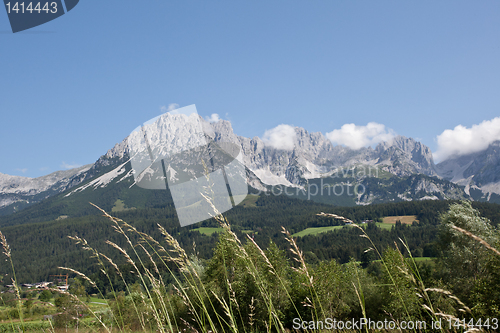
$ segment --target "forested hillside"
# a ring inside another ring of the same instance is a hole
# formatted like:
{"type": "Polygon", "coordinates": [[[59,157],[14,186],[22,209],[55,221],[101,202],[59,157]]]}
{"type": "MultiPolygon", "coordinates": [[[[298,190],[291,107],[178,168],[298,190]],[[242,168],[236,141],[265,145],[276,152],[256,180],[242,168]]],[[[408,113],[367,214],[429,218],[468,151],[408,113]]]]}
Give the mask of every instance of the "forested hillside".
{"type": "MultiPolygon", "coordinates": [[[[373,238],[377,246],[385,248],[401,237],[406,240],[414,256],[435,257],[435,239],[441,213],[446,211],[451,202],[445,201],[417,201],[354,207],[339,207],[281,196],[251,197],[241,205],[229,211],[225,214],[233,229],[240,238],[244,240],[246,234],[251,235],[257,243],[265,248],[271,239],[282,249],[288,247],[281,233],[282,225],[293,234],[307,228],[341,225],[340,221],[330,218],[321,218],[316,215],[322,212],[333,213],[344,216],[358,223],[364,220],[379,220],[385,216],[415,215],[419,222],[412,225],[395,225],[390,229],[382,229],[368,222],[366,232],[373,238]]],[[[85,209],[90,214],[85,216],[12,226],[5,226],[1,228],[11,246],[19,280],[23,282],[32,282],[45,280],[52,274],[59,274],[58,266],[68,266],[90,274],[94,273],[99,269],[89,257],[89,253],[82,251],[68,236],[78,236],[84,238],[94,247],[100,251],[108,254],[120,264],[125,262],[115,249],[105,244],[105,240],[111,240],[123,247],[125,241],[117,236],[109,222],[96,208],[88,204],[85,209]]],[[[219,234],[205,235],[194,229],[202,227],[220,227],[214,219],[186,227],[179,226],[173,205],[165,201],[165,191],[148,191],[156,195],[147,208],[127,210],[121,206],[122,210],[111,212],[113,205],[108,205],[106,210],[156,239],[162,240],[157,224],[162,226],[177,239],[182,247],[189,253],[196,253],[200,259],[210,259],[219,234]]],[[[311,262],[336,258],[341,264],[353,258],[360,261],[367,245],[359,239],[359,234],[353,228],[343,227],[331,232],[301,237],[296,240],[311,262]]],[[[475,207],[495,225],[500,222],[500,206],[495,204],[473,203],[475,207]]],[[[1,264],[0,269],[7,284],[10,279],[5,274],[9,273],[10,267],[1,264]]]]}

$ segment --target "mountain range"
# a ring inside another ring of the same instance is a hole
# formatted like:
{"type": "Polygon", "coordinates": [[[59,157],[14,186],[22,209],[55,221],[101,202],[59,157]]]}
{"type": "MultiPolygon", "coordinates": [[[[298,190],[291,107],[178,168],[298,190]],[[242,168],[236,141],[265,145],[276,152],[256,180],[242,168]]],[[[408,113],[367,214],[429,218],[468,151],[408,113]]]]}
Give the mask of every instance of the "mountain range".
{"type": "MultiPolygon", "coordinates": [[[[246,168],[246,179],[252,193],[267,194],[281,194],[339,205],[366,205],[375,203],[432,199],[467,199],[500,203],[500,142],[495,142],[482,152],[448,158],[438,164],[434,163],[431,150],[423,144],[411,138],[397,136],[376,146],[354,150],[343,146],[334,146],[322,133],[311,133],[300,127],[294,127],[293,149],[278,149],[258,137],[248,138],[235,134],[229,121],[221,120],[210,124],[198,116],[194,121],[202,125],[208,139],[216,143],[228,142],[240,148],[239,160],[246,168]]],[[[59,218],[72,214],[84,214],[73,206],[106,197],[104,208],[112,209],[117,207],[117,202],[123,203],[122,207],[137,208],[157,192],[140,188],[136,185],[130,161],[128,138],[124,138],[95,162],[75,169],[60,171],[38,178],[29,178],[0,174],[0,214],[9,220],[15,215],[29,217],[18,213],[24,210],[42,211],[47,205],[53,208],[45,219],[59,218]]],[[[162,151],[179,151],[190,142],[189,137],[192,133],[180,123],[178,116],[167,113],[156,120],[148,129],[162,138],[162,151]]]]}

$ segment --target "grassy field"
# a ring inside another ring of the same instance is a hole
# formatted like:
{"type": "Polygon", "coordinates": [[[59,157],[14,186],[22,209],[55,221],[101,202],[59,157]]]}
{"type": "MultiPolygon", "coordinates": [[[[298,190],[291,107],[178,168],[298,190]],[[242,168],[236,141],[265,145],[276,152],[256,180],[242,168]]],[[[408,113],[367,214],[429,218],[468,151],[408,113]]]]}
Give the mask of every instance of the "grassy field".
{"type": "Polygon", "coordinates": [[[407,216],[409,215],[406,216],[388,216],[383,218],[383,223],[394,224],[399,220],[403,224],[412,224],[414,220],[418,222],[417,218],[415,215],[407,216]]]}
{"type": "Polygon", "coordinates": [[[199,228],[192,229],[192,231],[197,231],[204,235],[211,236],[213,233],[218,232],[222,232],[223,230],[223,228],[202,227],[201,227],[199,228]]]}
{"type": "MultiPolygon", "coordinates": [[[[240,203],[237,205],[247,208],[253,207],[257,207],[256,205],[256,201],[260,198],[258,197],[260,196],[256,195],[248,194],[245,199],[240,203]]],[[[236,196],[235,198],[237,198],[236,196]]]]}
{"type": "MultiPolygon", "coordinates": [[[[410,216],[392,216],[384,217],[382,223],[376,221],[376,225],[380,228],[386,230],[390,230],[395,224],[399,220],[403,224],[407,224],[412,225],[413,221],[417,221],[415,214],[410,216]]],[[[312,228],[308,228],[292,235],[294,237],[302,237],[308,235],[314,235],[326,232],[333,231],[337,229],[340,229],[344,227],[349,227],[349,225],[344,225],[340,226],[333,226],[312,228]]],[[[364,224],[359,224],[360,226],[364,227],[364,224]]]]}
{"type": "MultiPolygon", "coordinates": [[[[411,258],[416,262],[418,263],[422,263],[424,262],[429,264],[434,265],[435,257],[415,257],[411,258]]],[[[375,262],[381,262],[381,260],[379,259],[375,260],[373,261],[375,262]]]]}
{"type": "Polygon", "coordinates": [[[432,261],[436,259],[437,258],[429,257],[414,257],[413,259],[417,262],[419,262],[432,261]]]}
{"type": "MultiPolygon", "coordinates": [[[[407,216],[392,216],[384,217],[382,223],[376,221],[376,225],[380,228],[386,230],[390,230],[393,226],[398,220],[403,224],[407,224],[411,225],[414,221],[418,222],[415,215],[409,215],[407,216]]],[[[344,227],[349,227],[349,225],[344,225],[340,226],[332,226],[324,227],[308,228],[292,235],[294,237],[302,237],[308,235],[314,235],[326,232],[333,231],[337,229],[340,229],[344,227]]],[[[365,224],[358,224],[363,227],[365,224]]]]}
{"type": "Polygon", "coordinates": [[[395,224],[385,223],[376,222],[376,225],[382,229],[386,230],[390,230],[393,226],[395,224]]]}
{"type": "Polygon", "coordinates": [[[116,212],[125,211],[129,210],[136,209],[135,207],[130,208],[126,207],[126,206],[122,200],[118,199],[115,203],[113,209],[112,207],[112,212],[116,212]]]}
{"type": "Polygon", "coordinates": [[[302,237],[308,235],[315,235],[321,233],[332,231],[338,229],[345,227],[343,226],[327,226],[329,227],[324,227],[308,228],[292,235],[294,237],[302,237]]]}
{"type": "MultiPolygon", "coordinates": [[[[324,227],[308,228],[292,235],[294,237],[302,237],[308,235],[315,235],[321,233],[332,231],[343,228],[344,227],[353,227],[349,225],[343,225],[341,226],[332,226],[324,227]]],[[[386,230],[390,230],[393,226],[393,224],[387,223],[382,223],[376,222],[376,225],[380,228],[386,230]]],[[[366,226],[364,224],[360,224],[361,228],[362,227],[366,226]]]]}

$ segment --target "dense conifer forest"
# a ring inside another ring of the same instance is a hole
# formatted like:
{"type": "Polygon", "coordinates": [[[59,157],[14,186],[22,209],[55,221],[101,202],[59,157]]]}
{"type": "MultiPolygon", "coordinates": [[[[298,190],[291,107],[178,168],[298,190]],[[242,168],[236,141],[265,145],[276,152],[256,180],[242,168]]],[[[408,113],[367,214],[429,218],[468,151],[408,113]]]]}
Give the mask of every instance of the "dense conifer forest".
{"type": "MultiPolygon", "coordinates": [[[[249,233],[258,244],[264,248],[272,241],[281,249],[285,249],[288,245],[281,232],[281,227],[285,228],[292,234],[308,228],[341,225],[341,222],[332,218],[321,218],[316,215],[321,212],[338,214],[359,223],[364,220],[378,221],[384,216],[395,216],[414,215],[419,222],[412,225],[395,225],[389,230],[382,229],[368,222],[366,232],[380,249],[385,249],[401,238],[406,241],[412,254],[418,257],[436,257],[436,238],[441,216],[452,202],[448,201],[415,201],[352,207],[340,207],[303,200],[289,198],[285,196],[270,196],[262,195],[250,205],[238,206],[225,214],[235,233],[244,241],[249,233]]],[[[88,254],[81,250],[68,236],[78,236],[84,238],[94,247],[103,253],[107,253],[120,264],[125,263],[117,250],[105,244],[106,240],[115,241],[119,246],[125,245],[124,240],[117,236],[107,219],[95,208],[88,203],[88,215],[51,221],[1,227],[13,251],[13,257],[17,267],[19,281],[27,283],[47,280],[49,275],[60,274],[59,266],[71,267],[87,274],[97,273],[98,268],[88,254]]],[[[147,208],[115,212],[111,214],[129,223],[141,231],[159,240],[163,238],[158,229],[158,223],[175,237],[186,251],[204,260],[211,258],[218,239],[218,233],[206,235],[194,230],[203,227],[220,227],[215,218],[192,226],[180,227],[177,221],[173,205],[159,198],[152,201],[147,208]]],[[[296,238],[297,242],[311,263],[334,259],[340,263],[345,263],[352,259],[361,261],[368,244],[361,239],[358,231],[348,227],[344,227],[330,232],[296,238]]],[[[473,205],[496,226],[500,221],[500,205],[474,202],[473,205]]],[[[2,265],[0,271],[5,278],[10,267],[2,265]]]]}
{"type": "Polygon", "coordinates": [[[3,280],[0,320],[20,320],[19,326],[0,324],[0,329],[33,331],[57,328],[85,327],[90,331],[103,327],[115,326],[126,332],[133,330],[145,331],[194,329],[198,331],[244,331],[250,326],[252,332],[304,329],[314,332],[331,329],[332,320],[345,322],[363,319],[391,323],[400,328],[408,324],[429,325],[445,318],[446,332],[479,327],[486,331],[496,330],[500,313],[500,261],[498,224],[500,220],[500,206],[495,204],[445,201],[415,201],[355,207],[340,207],[281,196],[252,196],[240,206],[210,220],[183,228],[178,225],[173,205],[159,201],[145,209],[116,209],[111,216],[90,205],[90,215],[2,227],[1,240],[6,261],[0,267],[3,280]],[[55,290],[58,280],[52,276],[67,273],[69,278],[69,294],[55,290]],[[50,280],[55,288],[32,290],[19,284],[50,280]],[[327,227],[330,231],[319,233],[310,232],[301,237],[291,235],[327,227]],[[393,216],[395,224],[380,223],[384,218],[393,216]],[[42,316],[53,318],[50,324],[41,320],[42,316]],[[353,224],[347,224],[337,216],[352,220],[353,224]],[[33,322],[24,324],[23,316],[33,322]]]}
{"type": "MultiPolygon", "coordinates": [[[[445,332],[464,331],[474,327],[489,331],[497,330],[500,304],[500,261],[498,224],[500,207],[495,204],[435,201],[406,202],[358,207],[337,207],[284,197],[262,196],[211,220],[184,228],[178,226],[171,206],[167,205],[117,212],[111,217],[96,209],[97,214],[60,220],[4,227],[1,240],[6,261],[1,267],[4,281],[0,319],[30,317],[31,324],[26,323],[25,330],[37,330],[55,327],[66,328],[116,326],[125,331],[136,330],[144,331],[193,329],[204,331],[243,331],[250,326],[252,332],[304,329],[314,332],[331,329],[332,320],[343,322],[365,319],[380,323],[387,322],[400,328],[404,325],[430,325],[444,318],[445,332]],[[35,290],[18,287],[19,299],[10,285],[45,280],[60,281],[50,276],[69,272],[70,295],[53,289],[35,290]],[[325,227],[333,229],[327,232],[293,237],[293,233],[325,227]],[[398,217],[392,226],[378,222],[388,216],[398,217]],[[38,320],[42,315],[55,316],[51,324],[38,320]],[[353,220],[354,225],[346,224],[329,213],[353,220]],[[415,220],[411,223],[402,223],[403,216],[415,220]],[[107,311],[106,317],[95,315],[107,311]],[[69,271],[57,266],[70,267],[69,271]]],[[[429,326],[423,326],[423,331],[433,331],[429,326]]]]}

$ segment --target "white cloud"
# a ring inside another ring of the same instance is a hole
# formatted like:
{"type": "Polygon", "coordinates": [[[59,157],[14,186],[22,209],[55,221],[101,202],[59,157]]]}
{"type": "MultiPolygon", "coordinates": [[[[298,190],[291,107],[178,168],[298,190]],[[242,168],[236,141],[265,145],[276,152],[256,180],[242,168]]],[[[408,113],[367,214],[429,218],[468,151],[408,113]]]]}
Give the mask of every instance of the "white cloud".
{"type": "Polygon", "coordinates": [[[179,104],[175,103],[172,103],[167,106],[169,107],[165,106],[161,106],[160,108],[161,112],[166,113],[166,112],[170,112],[172,114],[176,114],[175,110],[179,108],[179,104]]]}
{"type": "Polygon", "coordinates": [[[331,132],[326,133],[326,137],[335,144],[344,145],[352,149],[357,149],[379,143],[379,142],[391,140],[395,135],[391,129],[386,129],[385,125],[374,122],[370,122],[365,126],[358,126],[352,123],[350,124],[344,124],[340,129],[336,129],[331,132]]]}
{"type": "Polygon", "coordinates": [[[70,169],[77,168],[83,165],[79,164],[75,164],[77,163],[69,164],[67,163],[63,161],[64,162],[62,162],[60,167],[67,170],[70,169]]]}
{"type": "Polygon", "coordinates": [[[479,124],[474,125],[470,128],[460,125],[457,126],[453,129],[447,129],[437,136],[438,149],[433,155],[436,160],[442,161],[450,157],[463,155],[481,151],[486,149],[490,144],[497,140],[500,140],[500,117],[497,117],[491,120],[486,120],[479,124]]]}
{"type": "Polygon", "coordinates": [[[19,171],[24,174],[25,173],[29,170],[26,168],[21,168],[23,169],[17,168],[16,171],[19,171]]]}
{"type": "Polygon", "coordinates": [[[296,136],[295,129],[293,126],[282,124],[270,130],[266,130],[263,136],[263,140],[266,144],[271,146],[277,149],[289,150],[293,150],[295,143],[295,138],[296,136]]]}
{"type": "Polygon", "coordinates": [[[205,117],[205,118],[208,122],[213,123],[219,121],[220,119],[219,115],[215,113],[214,113],[209,117],[205,117]]]}

